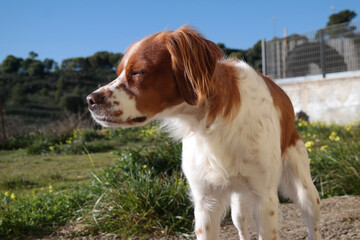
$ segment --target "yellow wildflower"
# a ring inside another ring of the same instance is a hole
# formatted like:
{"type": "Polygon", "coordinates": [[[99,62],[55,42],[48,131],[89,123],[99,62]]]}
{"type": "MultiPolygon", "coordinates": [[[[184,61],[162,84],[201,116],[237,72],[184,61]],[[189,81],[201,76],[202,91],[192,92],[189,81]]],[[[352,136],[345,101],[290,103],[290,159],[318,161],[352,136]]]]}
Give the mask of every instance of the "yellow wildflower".
{"type": "Polygon", "coordinates": [[[10,197],[13,201],[15,198],[15,194],[13,192],[10,197]]]}
{"type": "Polygon", "coordinates": [[[310,148],[314,146],[314,142],[312,141],[307,141],[305,144],[306,149],[307,148],[310,148]]]}
{"type": "Polygon", "coordinates": [[[320,147],[320,149],[321,151],[327,149],[328,147],[328,145],[324,145],[320,147]]]}
{"type": "Polygon", "coordinates": [[[146,169],[147,167],[146,163],[144,166],[143,164],[143,168],[146,169]]]}
{"type": "Polygon", "coordinates": [[[53,192],[53,188],[51,184],[49,187],[49,193],[52,193],[53,192]]]}
{"type": "Polygon", "coordinates": [[[71,138],[73,137],[69,137],[66,141],[66,144],[71,144],[73,139],[71,138]]]}
{"type": "Polygon", "coordinates": [[[334,132],[331,132],[330,136],[329,134],[329,139],[332,141],[336,141],[335,139],[339,139],[337,141],[340,140],[340,139],[337,135],[337,133],[333,131],[334,132]]]}
{"type": "Polygon", "coordinates": [[[309,158],[309,165],[311,162],[311,158],[309,158]]]}
{"type": "Polygon", "coordinates": [[[56,146],[51,146],[50,145],[49,150],[54,151],[55,147],[56,146]]]}
{"type": "Polygon", "coordinates": [[[7,190],[5,193],[5,197],[9,196],[9,192],[7,190]]]}

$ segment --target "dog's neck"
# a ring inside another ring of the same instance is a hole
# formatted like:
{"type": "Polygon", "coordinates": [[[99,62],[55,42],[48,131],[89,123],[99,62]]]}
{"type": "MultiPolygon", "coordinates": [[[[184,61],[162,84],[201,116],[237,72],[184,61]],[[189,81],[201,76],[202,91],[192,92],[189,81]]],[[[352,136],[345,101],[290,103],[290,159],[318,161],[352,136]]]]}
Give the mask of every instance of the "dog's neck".
{"type": "Polygon", "coordinates": [[[236,65],[238,61],[230,60],[222,60],[217,63],[211,85],[204,101],[197,107],[190,105],[184,102],[171,108],[166,110],[158,115],[155,119],[162,120],[164,129],[170,133],[175,138],[180,140],[193,133],[209,135],[221,122],[227,122],[232,121],[233,117],[237,114],[240,108],[240,95],[238,86],[239,80],[239,70],[236,65]]]}

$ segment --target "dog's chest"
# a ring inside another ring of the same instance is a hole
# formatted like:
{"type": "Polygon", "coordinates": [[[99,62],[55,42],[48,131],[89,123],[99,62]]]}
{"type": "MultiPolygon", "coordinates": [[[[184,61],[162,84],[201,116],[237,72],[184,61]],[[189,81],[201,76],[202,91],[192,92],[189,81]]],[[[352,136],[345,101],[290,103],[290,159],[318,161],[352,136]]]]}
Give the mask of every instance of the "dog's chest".
{"type": "Polygon", "coordinates": [[[187,178],[193,181],[207,182],[209,185],[216,186],[227,186],[230,178],[235,177],[243,177],[249,174],[256,174],[259,168],[263,168],[258,160],[256,165],[250,163],[255,160],[255,151],[253,154],[250,146],[243,142],[241,133],[238,133],[237,141],[228,141],[220,137],[216,137],[210,140],[195,136],[189,137],[183,140],[183,149],[182,164],[183,170],[187,178]]]}

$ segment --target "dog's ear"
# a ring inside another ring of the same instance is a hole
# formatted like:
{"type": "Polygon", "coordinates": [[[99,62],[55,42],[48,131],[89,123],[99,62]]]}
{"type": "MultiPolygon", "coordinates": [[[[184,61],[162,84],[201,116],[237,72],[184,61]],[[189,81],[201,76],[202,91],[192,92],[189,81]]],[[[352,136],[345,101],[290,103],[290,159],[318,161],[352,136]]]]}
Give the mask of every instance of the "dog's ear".
{"type": "Polygon", "coordinates": [[[182,96],[187,103],[197,106],[203,102],[210,88],[214,87],[212,80],[215,69],[216,62],[223,57],[223,53],[216,44],[206,39],[200,34],[187,26],[183,26],[170,34],[169,38],[167,40],[167,47],[171,55],[172,63],[172,67],[180,95],[182,96]]]}

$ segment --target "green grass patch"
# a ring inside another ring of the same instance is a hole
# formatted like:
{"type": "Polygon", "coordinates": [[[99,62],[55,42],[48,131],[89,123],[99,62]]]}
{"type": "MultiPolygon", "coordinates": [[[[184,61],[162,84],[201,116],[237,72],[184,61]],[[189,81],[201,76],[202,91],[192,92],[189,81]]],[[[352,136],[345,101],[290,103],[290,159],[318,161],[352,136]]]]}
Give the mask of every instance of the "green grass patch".
{"type": "Polygon", "coordinates": [[[31,196],[23,196],[19,197],[14,193],[7,191],[3,193],[0,193],[0,239],[22,239],[32,237],[42,237],[43,235],[52,233],[56,227],[66,224],[71,219],[77,216],[81,213],[81,208],[84,204],[91,196],[87,189],[88,188],[75,188],[66,192],[53,192],[51,185],[48,188],[37,191],[33,191],[31,196]]]}
{"type": "Polygon", "coordinates": [[[57,190],[65,189],[70,185],[88,182],[91,176],[91,171],[95,172],[111,165],[118,157],[118,155],[111,152],[103,153],[95,153],[90,155],[93,161],[93,165],[88,155],[63,155],[57,154],[35,155],[28,155],[25,150],[18,150],[4,151],[4,150],[0,152],[0,192],[10,191],[20,194],[31,192],[33,188],[40,188],[49,186],[50,184],[57,190]]]}

